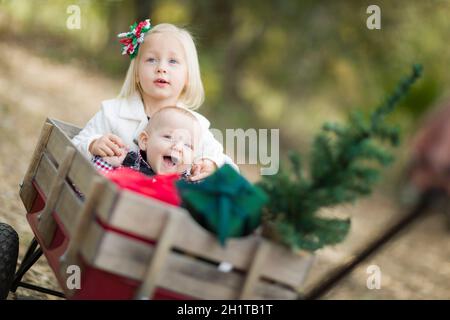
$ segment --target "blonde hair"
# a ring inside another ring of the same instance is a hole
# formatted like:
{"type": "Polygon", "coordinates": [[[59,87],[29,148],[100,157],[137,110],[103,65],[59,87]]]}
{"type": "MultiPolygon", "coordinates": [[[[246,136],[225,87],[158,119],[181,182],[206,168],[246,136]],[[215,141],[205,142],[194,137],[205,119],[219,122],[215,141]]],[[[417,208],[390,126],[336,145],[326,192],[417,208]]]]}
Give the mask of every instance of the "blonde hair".
{"type": "MultiPolygon", "coordinates": [[[[178,27],[172,24],[163,23],[155,26],[150,29],[145,36],[146,37],[153,33],[170,33],[179,40],[185,52],[187,67],[187,83],[178,100],[185,107],[189,109],[194,110],[200,107],[204,101],[204,88],[201,78],[197,52],[193,37],[187,30],[178,27]]],[[[141,94],[137,81],[138,77],[138,68],[137,64],[139,60],[141,51],[138,52],[137,56],[131,61],[122,87],[118,98],[124,98],[126,99],[136,94],[141,94]]]]}
{"type": "Polygon", "coordinates": [[[175,106],[168,106],[160,109],[152,115],[151,119],[148,123],[145,129],[148,133],[152,128],[153,126],[157,126],[159,123],[160,119],[169,113],[177,113],[186,117],[190,119],[195,123],[198,124],[199,128],[201,128],[200,123],[194,114],[187,110],[183,108],[175,106]]]}

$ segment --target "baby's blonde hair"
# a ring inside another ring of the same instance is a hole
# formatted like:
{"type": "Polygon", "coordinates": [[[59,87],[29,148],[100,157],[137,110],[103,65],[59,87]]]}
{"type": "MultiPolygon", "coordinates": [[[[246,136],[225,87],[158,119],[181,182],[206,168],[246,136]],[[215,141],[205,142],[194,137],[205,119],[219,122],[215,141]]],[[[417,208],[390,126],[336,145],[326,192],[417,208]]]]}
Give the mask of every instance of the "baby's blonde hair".
{"type": "MultiPolygon", "coordinates": [[[[204,89],[201,78],[197,52],[195,44],[192,35],[186,30],[178,27],[172,24],[163,23],[155,26],[145,35],[146,37],[153,33],[170,33],[178,39],[184,49],[187,63],[187,83],[178,100],[185,107],[189,109],[194,110],[200,107],[204,101],[204,89]]],[[[118,98],[124,98],[126,99],[136,94],[140,94],[139,88],[137,83],[138,75],[137,61],[139,61],[141,52],[139,49],[137,56],[131,61],[122,87],[118,98]]]]}
{"type": "Polygon", "coordinates": [[[191,113],[190,111],[180,107],[174,106],[167,106],[160,109],[152,115],[151,119],[148,123],[145,129],[148,132],[157,127],[160,123],[161,119],[168,114],[175,113],[182,115],[188,118],[200,128],[201,128],[200,123],[196,117],[196,116],[191,113]]]}

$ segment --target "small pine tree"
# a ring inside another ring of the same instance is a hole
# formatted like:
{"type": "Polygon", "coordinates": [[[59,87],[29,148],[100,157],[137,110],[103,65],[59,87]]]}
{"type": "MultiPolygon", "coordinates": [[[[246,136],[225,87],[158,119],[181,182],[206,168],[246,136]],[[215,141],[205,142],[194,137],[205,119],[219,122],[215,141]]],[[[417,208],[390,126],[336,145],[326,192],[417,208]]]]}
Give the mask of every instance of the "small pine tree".
{"type": "Polygon", "coordinates": [[[308,178],[303,174],[301,156],[296,152],[289,152],[290,168],[281,167],[278,175],[264,176],[258,184],[271,198],[265,208],[263,218],[266,234],[270,234],[283,244],[295,250],[301,249],[311,251],[343,241],[349,231],[350,219],[331,219],[317,216],[318,209],[352,201],[371,192],[371,188],[379,178],[379,170],[374,165],[388,166],[393,160],[393,156],[375,141],[387,142],[394,146],[399,145],[399,130],[385,123],[384,118],[393,111],[400,99],[406,95],[412,85],[421,75],[423,68],[419,65],[414,65],[412,75],[401,80],[395,91],[367,118],[360,112],[351,113],[347,124],[325,123],[313,141],[309,167],[310,174],[308,178]]]}

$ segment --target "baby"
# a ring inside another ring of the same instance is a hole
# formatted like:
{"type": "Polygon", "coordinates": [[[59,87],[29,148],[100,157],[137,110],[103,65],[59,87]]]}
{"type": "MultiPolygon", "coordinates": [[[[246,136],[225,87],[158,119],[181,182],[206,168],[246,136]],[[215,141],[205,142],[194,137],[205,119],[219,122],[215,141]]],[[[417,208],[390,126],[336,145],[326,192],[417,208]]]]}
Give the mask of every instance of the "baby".
{"type": "Polygon", "coordinates": [[[108,171],[121,166],[130,167],[147,175],[179,173],[183,178],[188,178],[196,169],[194,162],[196,153],[199,149],[201,129],[200,124],[195,116],[189,110],[178,107],[164,107],[155,113],[143,131],[139,134],[138,139],[139,152],[132,151],[127,153],[127,150],[122,149],[122,156],[103,157],[95,156],[92,160],[98,169],[108,171]]]}

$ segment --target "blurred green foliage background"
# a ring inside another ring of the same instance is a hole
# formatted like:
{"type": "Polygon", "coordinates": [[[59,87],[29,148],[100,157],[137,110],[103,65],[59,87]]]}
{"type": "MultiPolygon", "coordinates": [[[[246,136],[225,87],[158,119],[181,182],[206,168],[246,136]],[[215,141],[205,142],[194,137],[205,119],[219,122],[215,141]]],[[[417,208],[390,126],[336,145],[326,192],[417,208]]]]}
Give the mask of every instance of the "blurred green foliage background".
{"type": "Polygon", "coordinates": [[[425,75],[389,121],[401,125],[404,137],[413,134],[423,113],[448,97],[450,53],[447,42],[450,37],[450,1],[441,0],[419,1],[376,1],[381,9],[381,30],[370,30],[366,27],[367,9],[374,1],[363,1],[223,0],[164,0],[144,1],[138,0],[80,1],[24,0],[0,0],[0,34],[3,39],[19,41],[33,50],[63,62],[80,61],[88,68],[118,79],[124,78],[129,59],[120,55],[120,46],[115,35],[124,31],[135,21],[150,17],[153,24],[168,22],[188,28],[196,38],[202,74],[206,92],[206,101],[200,112],[209,117],[214,128],[280,128],[281,148],[284,154],[287,149],[307,150],[313,135],[325,121],[342,120],[349,111],[357,108],[369,111],[378,105],[403,74],[408,74],[412,63],[422,63],[425,75]],[[81,8],[81,30],[66,28],[67,7],[74,4],[81,8]]]}

